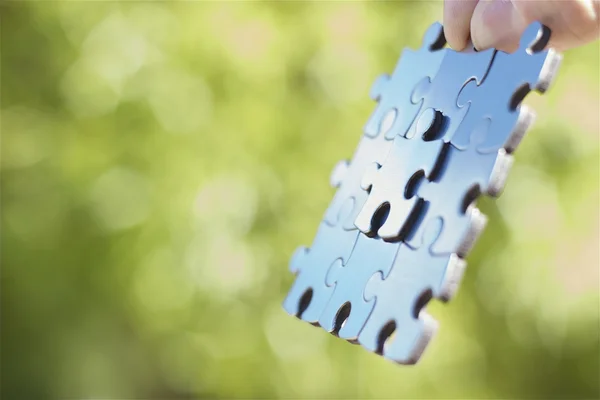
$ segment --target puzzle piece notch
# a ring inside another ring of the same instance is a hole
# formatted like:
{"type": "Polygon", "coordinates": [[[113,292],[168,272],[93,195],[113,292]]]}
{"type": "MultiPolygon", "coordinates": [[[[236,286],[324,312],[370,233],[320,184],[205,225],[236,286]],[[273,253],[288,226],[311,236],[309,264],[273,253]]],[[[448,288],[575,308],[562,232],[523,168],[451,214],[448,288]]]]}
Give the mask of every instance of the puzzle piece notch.
{"type": "Polygon", "coordinates": [[[425,77],[433,78],[438,71],[444,55],[446,42],[442,25],[434,22],[428,29],[424,35],[421,48],[416,50],[405,48],[391,76],[387,74],[380,75],[371,86],[370,97],[379,103],[364,127],[365,136],[374,137],[378,135],[384,135],[386,139],[392,140],[398,135],[404,136],[417,115],[419,108],[412,103],[407,95],[420,80],[425,77]]]}
{"type": "Polygon", "coordinates": [[[339,337],[352,342],[356,341],[359,333],[372,310],[374,303],[365,301],[363,294],[364,287],[374,273],[379,272],[387,276],[391,268],[401,243],[389,243],[379,239],[373,239],[361,234],[350,258],[345,265],[338,263],[329,270],[325,283],[333,287],[333,293],[331,297],[319,319],[319,324],[326,330],[339,337]]]}
{"type": "MultiPolygon", "coordinates": [[[[463,86],[470,81],[478,83],[484,81],[494,58],[495,50],[491,49],[475,52],[472,47],[469,51],[457,52],[450,49],[446,50],[438,72],[433,79],[425,77],[416,84],[410,92],[411,102],[423,109],[433,108],[443,113],[446,126],[443,140],[449,143],[458,127],[469,111],[469,103],[459,107],[457,99],[453,94],[458,94],[463,86]]],[[[412,129],[416,129],[413,124],[412,129]]]]}
{"type": "Polygon", "coordinates": [[[411,183],[421,175],[429,177],[434,175],[444,156],[444,142],[436,139],[443,125],[440,121],[439,112],[432,109],[427,109],[421,115],[415,125],[419,131],[410,139],[397,136],[383,164],[373,163],[366,170],[360,185],[368,194],[366,201],[357,216],[355,224],[358,229],[369,237],[380,237],[387,241],[393,241],[402,240],[410,230],[422,204],[419,198],[411,194],[411,183]]]}
{"type": "Polygon", "coordinates": [[[364,295],[365,301],[375,301],[375,306],[359,336],[359,343],[368,350],[383,355],[387,358],[401,364],[413,364],[417,362],[437,328],[437,322],[427,314],[425,308],[431,297],[446,302],[453,297],[460,283],[466,264],[456,254],[446,255],[438,255],[431,250],[442,229],[442,219],[435,219],[428,224],[421,238],[421,245],[414,249],[402,244],[388,276],[381,273],[374,274],[365,287],[364,295]],[[394,332],[396,337],[389,340],[394,332]]]}
{"type": "MultiPolygon", "coordinates": [[[[349,259],[357,241],[359,231],[350,231],[344,230],[341,223],[352,209],[350,206],[342,207],[337,225],[331,226],[322,221],[310,249],[302,246],[295,251],[290,261],[289,270],[297,276],[282,306],[288,313],[314,325],[318,324],[318,320],[334,289],[326,285],[326,277],[331,266],[340,263],[346,263],[349,259]]],[[[351,203],[352,198],[347,201],[351,203]]]]}
{"type": "Polygon", "coordinates": [[[351,211],[346,214],[341,220],[343,229],[352,231],[358,228],[353,223],[367,198],[368,194],[360,188],[361,178],[366,168],[373,162],[382,162],[387,155],[392,143],[386,140],[383,136],[374,138],[363,136],[359,143],[351,161],[344,160],[337,163],[330,176],[330,184],[337,189],[331,202],[326,211],[323,219],[325,223],[331,226],[336,225],[342,211],[342,207],[350,207],[351,211]],[[352,201],[352,205],[348,206],[350,201],[352,201]]]}
{"type": "MultiPolygon", "coordinates": [[[[407,240],[408,244],[415,248],[415,237],[419,238],[419,231],[433,218],[441,217],[445,228],[436,242],[435,252],[447,254],[456,253],[462,256],[466,256],[484,229],[487,223],[487,218],[473,205],[481,193],[495,197],[500,195],[513,162],[512,156],[502,150],[494,153],[481,154],[478,150],[480,144],[485,141],[492,122],[488,119],[482,119],[471,132],[469,148],[462,151],[450,146],[445,162],[437,179],[431,182],[427,181],[418,189],[418,195],[427,202],[425,214],[422,223],[416,230],[413,237],[407,240]]],[[[463,129],[465,125],[461,125],[458,132],[463,129]]]]}
{"type": "Polygon", "coordinates": [[[519,50],[512,53],[497,51],[490,69],[482,83],[471,81],[464,85],[458,96],[458,105],[470,109],[462,124],[466,125],[461,131],[460,135],[454,135],[451,142],[457,148],[463,150],[469,146],[469,135],[472,128],[481,119],[487,118],[493,120],[487,142],[479,146],[478,151],[484,154],[503,149],[509,153],[514,152],[524,136],[535,120],[535,114],[525,106],[521,106],[522,101],[532,90],[542,94],[548,89],[557,74],[563,57],[552,49],[543,50],[548,46],[551,34],[549,28],[535,21],[527,27],[521,37],[519,50]]]}

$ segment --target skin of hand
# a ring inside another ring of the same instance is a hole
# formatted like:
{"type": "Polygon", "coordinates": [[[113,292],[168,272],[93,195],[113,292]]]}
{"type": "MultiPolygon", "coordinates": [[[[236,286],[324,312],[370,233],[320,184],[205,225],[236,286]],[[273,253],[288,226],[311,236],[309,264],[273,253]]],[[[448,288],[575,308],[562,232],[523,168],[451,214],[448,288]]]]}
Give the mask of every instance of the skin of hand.
{"type": "Polygon", "coordinates": [[[552,32],[551,40],[548,46],[563,51],[593,42],[600,37],[600,0],[444,0],[444,32],[449,45],[456,51],[464,50],[470,40],[476,49],[481,50],[492,48],[509,52],[515,51],[518,47],[521,34],[530,23],[537,21],[549,27],[552,32]]]}

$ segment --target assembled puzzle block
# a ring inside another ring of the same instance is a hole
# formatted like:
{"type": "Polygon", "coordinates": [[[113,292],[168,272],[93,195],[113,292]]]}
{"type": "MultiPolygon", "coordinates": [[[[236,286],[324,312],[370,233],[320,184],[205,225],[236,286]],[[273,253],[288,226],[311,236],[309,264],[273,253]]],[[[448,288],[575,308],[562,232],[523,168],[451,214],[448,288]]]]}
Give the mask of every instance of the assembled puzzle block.
{"type": "Polygon", "coordinates": [[[366,124],[364,128],[365,136],[376,137],[382,130],[382,125],[387,125],[383,133],[388,140],[392,140],[398,135],[405,135],[409,127],[413,122],[419,110],[419,106],[412,103],[410,98],[406,94],[413,90],[419,81],[425,78],[431,79],[437,74],[446,51],[444,47],[446,43],[442,25],[437,23],[431,25],[424,36],[422,46],[418,51],[405,48],[391,76],[384,74],[377,79],[372,86],[370,94],[371,98],[377,101],[378,105],[366,124]]]}
{"type": "Polygon", "coordinates": [[[365,287],[364,296],[367,301],[375,301],[374,309],[359,336],[359,343],[368,350],[381,354],[397,363],[412,364],[418,360],[430,339],[437,329],[437,324],[425,311],[425,306],[432,297],[445,301],[452,297],[461,279],[466,263],[455,255],[437,255],[430,250],[441,230],[442,226],[440,219],[430,221],[423,235],[421,245],[416,251],[404,245],[401,246],[389,275],[376,273],[365,287]],[[395,330],[396,334],[392,340],[388,340],[395,330]]]}
{"type": "Polygon", "coordinates": [[[368,121],[352,160],[338,163],[331,174],[331,183],[337,190],[318,230],[311,249],[300,247],[291,259],[290,270],[298,276],[283,304],[286,311],[337,336],[400,364],[412,364],[418,361],[437,328],[437,322],[425,312],[429,299],[450,300],[458,288],[466,264],[464,260],[488,222],[475,205],[480,195],[498,196],[502,193],[513,159],[512,155],[535,117],[521,102],[532,89],[544,93],[556,75],[562,57],[548,46],[551,30],[537,22],[530,25],[522,35],[519,50],[510,54],[494,50],[457,52],[447,48],[441,24],[430,25],[419,50],[405,49],[391,77],[383,74],[372,86],[371,97],[379,102],[368,121]]]}

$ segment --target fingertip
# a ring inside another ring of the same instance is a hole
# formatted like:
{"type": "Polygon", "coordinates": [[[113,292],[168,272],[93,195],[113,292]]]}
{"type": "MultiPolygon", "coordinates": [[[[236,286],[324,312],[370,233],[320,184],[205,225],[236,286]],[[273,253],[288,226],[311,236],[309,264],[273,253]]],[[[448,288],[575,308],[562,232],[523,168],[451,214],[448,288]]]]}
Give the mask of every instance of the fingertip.
{"type": "Polygon", "coordinates": [[[512,1],[506,1],[492,2],[487,1],[483,2],[479,2],[474,11],[470,27],[472,43],[477,50],[484,50],[492,48],[507,52],[512,52],[518,48],[520,35],[526,26],[520,15],[514,7],[512,1]]]}
{"type": "Polygon", "coordinates": [[[469,41],[462,36],[462,35],[457,33],[454,29],[450,28],[448,31],[444,30],[446,37],[447,43],[450,48],[456,51],[461,51],[465,49],[469,41]]]}
{"type": "Polygon", "coordinates": [[[470,28],[471,18],[479,0],[446,0],[444,3],[444,33],[449,46],[456,51],[461,51],[467,46],[470,36],[470,28]]]}
{"type": "Polygon", "coordinates": [[[462,31],[457,29],[455,25],[454,25],[445,18],[444,21],[444,33],[447,43],[449,47],[456,51],[462,51],[466,47],[468,40],[468,34],[466,34],[462,31]]]}

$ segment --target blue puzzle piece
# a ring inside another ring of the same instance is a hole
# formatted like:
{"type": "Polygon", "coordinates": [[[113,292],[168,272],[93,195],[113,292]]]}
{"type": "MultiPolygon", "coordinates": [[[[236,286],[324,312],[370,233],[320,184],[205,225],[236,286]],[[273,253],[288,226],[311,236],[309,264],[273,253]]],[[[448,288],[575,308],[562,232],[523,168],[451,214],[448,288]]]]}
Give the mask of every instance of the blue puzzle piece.
{"type": "Polygon", "coordinates": [[[388,140],[392,140],[398,135],[404,136],[413,122],[419,110],[419,106],[412,103],[410,97],[406,95],[411,92],[418,82],[425,78],[432,78],[437,74],[446,51],[444,47],[446,43],[441,23],[431,25],[424,36],[421,48],[416,51],[409,49],[404,50],[391,76],[385,74],[380,76],[373,84],[370,94],[371,98],[378,101],[378,105],[366,124],[364,130],[366,136],[373,137],[379,135],[382,130],[382,125],[387,125],[383,133],[388,140]]]}
{"type": "MultiPolygon", "coordinates": [[[[457,253],[462,256],[467,254],[486,225],[486,219],[476,208],[473,203],[480,194],[499,195],[503,188],[513,160],[511,156],[503,151],[492,153],[482,154],[477,150],[485,140],[492,121],[484,119],[471,131],[471,142],[468,148],[462,151],[450,147],[443,166],[440,173],[433,182],[425,182],[418,188],[418,196],[428,201],[424,220],[414,234],[418,239],[420,231],[430,220],[438,217],[442,217],[444,228],[442,233],[436,242],[434,250],[439,253],[457,253]]],[[[463,124],[457,132],[462,134],[463,124]]],[[[407,243],[414,245],[408,238],[407,243]]]]}
{"type": "Polygon", "coordinates": [[[373,239],[361,234],[354,250],[348,262],[344,267],[338,264],[331,269],[327,277],[327,284],[333,286],[333,294],[319,320],[320,325],[326,330],[335,334],[341,338],[351,341],[356,341],[359,333],[370,313],[374,303],[365,301],[363,294],[363,290],[367,282],[373,274],[380,271],[386,275],[390,270],[399,247],[399,243],[388,243],[378,239],[373,239]]]}
{"type": "Polygon", "coordinates": [[[562,57],[552,49],[543,50],[550,40],[550,30],[537,22],[529,25],[521,37],[519,49],[513,53],[497,52],[489,72],[480,85],[473,81],[467,83],[458,95],[458,105],[468,106],[468,112],[462,124],[461,134],[453,137],[452,144],[462,150],[468,148],[470,133],[481,119],[488,119],[492,121],[486,142],[481,144],[478,150],[483,153],[494,152],[502,148],[509,152],[513,152],[534,120],[533,112],[527,108],[520,106],[521,102],[532,89],[543,93],[547,90],[557,73],[562,57]]]}
{"type": "Polygon", "coordinates": [[[415,124],[419,133],[416,137],[409,139],[397,135],[383,165],[373,163],[365,173],[361,185],[363,189],[369,191],[368,197],[357,217],[355,224],[362,232],[371,237],[377,236],[389,241],[402,239],[410,229],[414,218],[419,213],[420,199],[415,196],[407,195],[407,188],[412,180],[417,178],[421,175],[429,176],[436,168],[443,156],[444,141],[435,138],[440,131],[439,114],[430,109],[421,114],[419,121],[415,124]],[[427,141],[431,136],[433,140],[427,141]]]}
{"type": "Polygon", "coordinates": [[[332,287],[326,285],[326,276],[331,266],[337,262],[346,263],[349,259],[358,237],[359,231],[347,231],[342,228],[341,222],[351,210],[351,201],[340,213],[340,223],[332,226],[321,222],[311,248],[300,247],[295,252],[290,262],[290,270],[297,275],[292,287],[283,303],[284,309],[290,314],[312,324],[317,324],[319,318],[333,291],[332,287]]]}
{"type": "Polygon", "coordinates": [[[431,297],[446,301],[452,297],[461,279],[466,263],[455,255],[437,255],[432,252],[431,248],[442,228],[441,220],[432,220],[423,234],[422,243],[416,251],[404,245],[401,246],[389,275],[376,273],[365,287],[364,296],[367,301],[375,301],[375,306],[359,336],[359,343],[368,350],[381,354],[397,363],[412,364],[418,360],[437,327],[436,322],[425,311],[425,306],[431,297]],[[388,340],[395,330],[395,338],[388,340]]]}
{"type": "MultiPolygon", "coordinates": [[[[445,127],[444,141],[449,142],[468,111],[468,104],[462,107],[458,106],[458,94],[461,89],[468,81],[481,82],[486,77],[496,50],[491,49],[479,52],[471,50],[463,52],[446,51],[439,71],[433,79],[425,78],[419,82],[411,93],[413,103],[420,104],[421,110],[432,108],[443,113],[446,126],[445,127]]],[[[409,138],[415,134],[414,127],[408,133],[409,138]]]]}
{"type": "Polygon", "coordinates": [[[361,188],[361,179],[368,166],[373,163],[382,163],[388,153],[392,143],[381,135],[374,138],[363,136],[360,141],[351,162],[342,161],[337,164],[332,173],[330,179],[331,185],[338,188],[324,216],[324,220],[327,224],[332,225],[336,223],[339,217],[340,210],[350,199],[353,203],[351,212],[342,220],[343,228],[347,230],[357,230],[354,222],[358,214],[362,208],[369,194],[361,188]]]}

